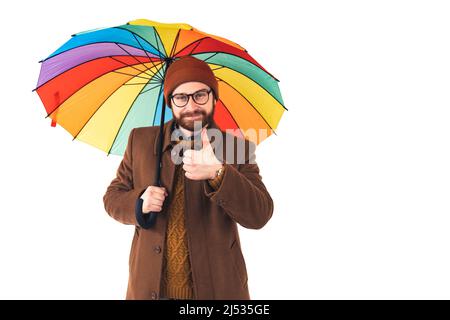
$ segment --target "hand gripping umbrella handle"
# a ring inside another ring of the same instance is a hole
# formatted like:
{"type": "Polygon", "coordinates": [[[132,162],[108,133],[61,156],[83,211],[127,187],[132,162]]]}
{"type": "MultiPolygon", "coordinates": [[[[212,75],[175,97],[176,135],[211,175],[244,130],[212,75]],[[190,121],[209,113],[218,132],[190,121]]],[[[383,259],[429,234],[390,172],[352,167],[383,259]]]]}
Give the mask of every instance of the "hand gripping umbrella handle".
{"type": "MultiPolygon", "coordinates": [[[[139,197],[136,201],[135,210],[135,216],[138,223],[142,228],[147,229],[151,228],[154,224],[156,222],[157,212],[151,212],[144,214],[142,211],[143,204],[143,200],[139,197]]],[[[154,184],[158,186],[160,185],[158,184],[154,184]]]]}

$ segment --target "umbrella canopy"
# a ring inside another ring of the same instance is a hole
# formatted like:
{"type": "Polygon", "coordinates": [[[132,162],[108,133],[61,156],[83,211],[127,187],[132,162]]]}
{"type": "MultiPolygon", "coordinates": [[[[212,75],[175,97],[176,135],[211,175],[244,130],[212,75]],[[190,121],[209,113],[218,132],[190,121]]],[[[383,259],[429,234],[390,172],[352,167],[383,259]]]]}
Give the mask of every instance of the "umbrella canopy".
{"type": "Polygon", "coordinates": [[[282,99],[277,79],[266,70],[239,45],[226,39],[200,31],[186,24],[168,24],[145,20],[135,20],[121,26],[87,31],[76,34],[42,62],[36,90],[53,125],[58,124],[64,128],[76,139],[94,146],[110,154],[123,155],[130,131],[136,127],[159,125],[172,119],[172,113],[165,103],[163,95],[163,83],[166,69],[169,64],[178,58],[189,55],[208,63],[219,83],[220,100],[216,104],[214,119],[221,130],[233,129],[235,135],[244,137],[258,144],[276,129],[285,108],[282,99]]]}

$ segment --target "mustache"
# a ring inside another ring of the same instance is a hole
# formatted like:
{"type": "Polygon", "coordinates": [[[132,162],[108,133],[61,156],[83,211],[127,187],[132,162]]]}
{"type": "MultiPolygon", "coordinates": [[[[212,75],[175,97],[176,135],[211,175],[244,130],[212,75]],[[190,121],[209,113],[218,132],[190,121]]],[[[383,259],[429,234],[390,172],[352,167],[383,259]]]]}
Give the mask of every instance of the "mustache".
{"type": "Polygon", "coordinates": [[[201,110],[197,110],[190,112],[188,112],[181,114],[182,119],[184,117],[188,117],[192,116],[201,115],[206,116],[206,112],[205,111],[200,109],[201,110]]]}

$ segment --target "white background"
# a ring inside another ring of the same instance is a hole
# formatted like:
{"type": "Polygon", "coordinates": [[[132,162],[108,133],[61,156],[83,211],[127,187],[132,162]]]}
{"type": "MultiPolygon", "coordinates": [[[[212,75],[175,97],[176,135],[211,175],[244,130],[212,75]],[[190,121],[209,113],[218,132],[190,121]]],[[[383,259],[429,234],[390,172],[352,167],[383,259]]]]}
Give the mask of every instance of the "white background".
{"type": "Polygon", "coordinates": [[[61,127],[52,128],[37,94],[30,92],[36,85],[40,67],[38,63],[65,42],[74,33],[94,28],[115,26],[140,17],[163,22],[185,22],[205,31],[228,38],[245,47],[253,57],[278,78],[288,112],[282,118],[276,133],[257,148],[257,159],[264,181],[274,200],[275,210],[272,220],[261,230],[241,230],[241,241],[248,268],[250,293],[253,299],[450,299],[450,200],[450,153],[449,148],[450,126],[450,7],[444,1],[150,1],[12,1],[1,6],[1,115],[0,299],[123,299],[126,291],[129,253],[133,228],[116,222],[104,212],[102,197],[121,160],[75,140],[61,127]]]}

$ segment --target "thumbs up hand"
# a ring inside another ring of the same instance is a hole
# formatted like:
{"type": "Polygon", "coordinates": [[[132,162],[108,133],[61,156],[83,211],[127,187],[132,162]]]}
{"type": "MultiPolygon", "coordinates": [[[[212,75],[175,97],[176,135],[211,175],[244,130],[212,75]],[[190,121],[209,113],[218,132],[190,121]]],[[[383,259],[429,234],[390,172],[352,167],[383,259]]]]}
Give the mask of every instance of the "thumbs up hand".
{"type": "Polygon", "coordinates": [[[203,146],[201,150],[188,150],[184,151],[183,158],[183,168],[185,171],[185,176],[192,180],[199,180],[212,179],[215,177],[216,173],[223,165],[217,158],[214,153],[214,151],[210,143],[206,128],[203,128],[201,133],[202,143],[203,146]]]}

